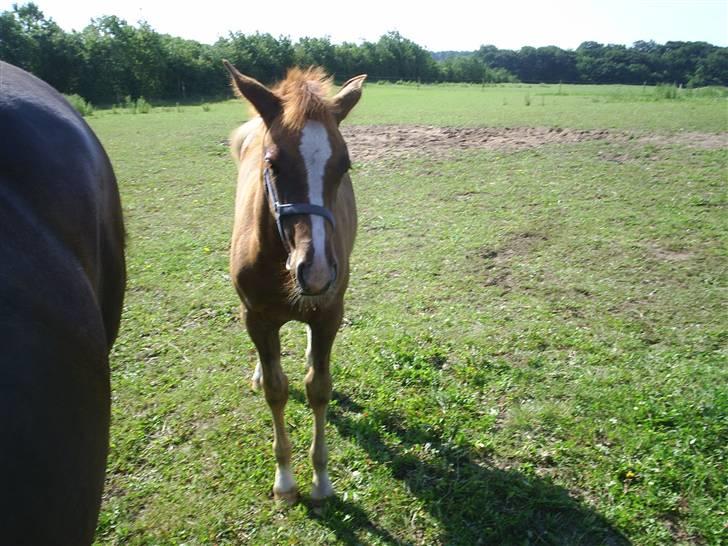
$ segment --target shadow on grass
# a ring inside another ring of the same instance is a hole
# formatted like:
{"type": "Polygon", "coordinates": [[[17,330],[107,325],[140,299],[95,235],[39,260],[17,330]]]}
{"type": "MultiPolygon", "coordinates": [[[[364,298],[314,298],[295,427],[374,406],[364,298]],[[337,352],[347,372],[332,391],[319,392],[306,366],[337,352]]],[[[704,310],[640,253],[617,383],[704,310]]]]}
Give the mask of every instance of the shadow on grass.
{"type": "MultiPolygon", "coordinates": [[[[508,544],[601,545],[614,546],[631,544],[600,515],[570,496],[566,490],[546,480],[510,470],[502,470],[473,459],[468,448],[454,447],[433,431],[425,428],[408,426],[402,417],[390,412],[370,412],[347,396],[335,391],[328,421],[336,427],[340,435],[359,444],[375,463],[389,467],[394,478],[402,481],[441,526],[440,542],[449,545],[508,544]]],[[[390,544],[408,544],[397,539],[385,530],[371,522],[366,512],[354,503],[337,499],[329,501],[321,515],[309,509],[346,544],[362,544],[356,533],[365,529],[390,544]]],[[[291,397],[305,404],[303,392],[292,389],[291,397]]]]}
{"type": "Polygon", "coordinates": [[[337,496],[326,500],[324,507],[314,507],[309,498],[305,499],[309,516],[319,521],[334,532],[338,540],[348,545],[363,545],[362,538],[358,535],[362,532],[375,537],[387,544],[402,546],[408,545],[410,543],[400,541],[390,534],[387,530],[372,522],[366,512],[354,502],[343,500],[337,496]]]}

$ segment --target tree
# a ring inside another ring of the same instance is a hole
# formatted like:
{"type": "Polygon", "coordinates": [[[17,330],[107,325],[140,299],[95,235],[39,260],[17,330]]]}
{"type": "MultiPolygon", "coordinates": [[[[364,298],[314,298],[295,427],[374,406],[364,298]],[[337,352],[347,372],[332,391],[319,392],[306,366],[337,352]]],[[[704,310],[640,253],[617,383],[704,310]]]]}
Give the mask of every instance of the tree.
{"type": "Polygon", "coordinates": [[[7,11],[0,14],[0,58],[8,62],[32,72],[37,67],[38,45],[20,24],[15,12],[7,11]]]}
{"type": "Polygon", "coordinates": [[[294,63],[294,50],[289,38],[282,37],[277,40],[272,35],[257,33],[253,35],[245,35],[238,32],[232,34],[226,39],[219,40],[215,45],[219,52],[227,52],[227,58],[243,72],[265,83],[269,83],[282,78],[285,74],[286,69],[294,63]]]}
{"type": "Polygon", "coordinates": [[[305,67],[312,66],[322,66],[330,73],[335,73],[337,70],[337,65],[336,52],[328,37],[322,38],[314,38],[304,37],[299,40],[294,47],[294,63],[299,66],[305,67]]]}
{"type": "Polygon", "coordinates": [[[728,85],[728,48],[720,48],[711,52],[699,61],[697,68],[694,74],[687,83],[692,86],[721,85],[725,86],[728,85]]]}
{"type": "Polygon", "coordinates": [[[220,59],[227,58],[244,72],[266,83],[280,80],[291,65],[321,65],[341,81],[365,72],[372,79],[423,81],[494,82],[523,80],[528,82],[641,83],[680,83],[695,86],[728,84],[728,50],[703,42],[667,42],[664,46],[651,41],[637,41],[631,47],[587,41],[573,51],[554,47],[524,47],[517,51],[499,49],[492,45],[484,45],[474,52],[449,52],[438,57],[396,32],[388,32],[375,42],[331,44],[330,38],[305,37],[293,45],[290,38],[258,33],[251,35],[233,33],[211,45],[157,33],[146,21],[133,26],[115,16],[94,18],[82,32],[65,32],[51,19],[46,18],[37,5],[31,3],[0,13],[0,58],[33,72],[63,92],[76,93],[96,103],[119,103],[127,96],[172,99],[221,95],[227,92],[228,80],[220,59]]]}
{"type": "Polygon", "coordinates": [[[434,60],[430,54],[420,46],[402,36],[397,32],[389,32],[381,37],[375,46],[376,66],[378,70],[375,76],[386,79],[409,80],[413,81],[420,80],[431,81],[436,79],[439,74],[434,60]]]}

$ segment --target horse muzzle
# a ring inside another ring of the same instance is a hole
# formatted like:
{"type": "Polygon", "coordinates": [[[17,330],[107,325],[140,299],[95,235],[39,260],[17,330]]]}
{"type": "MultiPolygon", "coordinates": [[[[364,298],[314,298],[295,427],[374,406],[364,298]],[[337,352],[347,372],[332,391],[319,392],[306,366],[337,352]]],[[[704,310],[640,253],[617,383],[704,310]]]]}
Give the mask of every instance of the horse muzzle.
{"type": "Polygon", "coordinates": [[[326,262],[322,264],[309,263],[305,260],[301,260],[297,265],[295,271],[295,279],[302,296],[321,296],[330,290],[336,283],[338,275],[338,268],[336,263],[330,264],[326,262]]]}

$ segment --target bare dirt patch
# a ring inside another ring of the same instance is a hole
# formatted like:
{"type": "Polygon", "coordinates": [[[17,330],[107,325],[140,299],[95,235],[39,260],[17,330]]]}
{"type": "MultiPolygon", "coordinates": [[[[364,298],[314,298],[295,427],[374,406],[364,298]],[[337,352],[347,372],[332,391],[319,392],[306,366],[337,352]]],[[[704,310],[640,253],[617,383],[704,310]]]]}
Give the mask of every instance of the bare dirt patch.
{"type": "Polygon", "coordinates": [[[592,141],[629,142],[659,146],[679,145],[705,149],[728,148],[728,133],[711,134],[707,133],[685,132],[668,135],[637,135],[625,132],[605,130],[587,130],[533,127],[492,128],[484,127],[443,127],[408,125],[376,125],[372,126],[345,126],[342,131],[353,158],[357,161],[367,162],[420,155],[438,158],[445,158],[458,150],[518,150],[531,149],[550,144],[565,144],[592,141]]]}
{"type": "Polygon", "coordinates": [[[505,294],[514,288],[511,265],[516,258],[527,254],[548,240],[548,237],[542,234],[531,232],[513,234],[505,240],[501,246],[496,249],[483,247],[472,257],[480,273],[482,273],[484,286],[499,286],[505,294]]]}
{"type": "Polygon", "coordinates": [[[695,253],[685,250],[675,250],[663,248],[655,244],[649,244],[647,247],[648,255],[660,261],[677,262],[681,262],[689,260],[695,257],[695,253]]]}

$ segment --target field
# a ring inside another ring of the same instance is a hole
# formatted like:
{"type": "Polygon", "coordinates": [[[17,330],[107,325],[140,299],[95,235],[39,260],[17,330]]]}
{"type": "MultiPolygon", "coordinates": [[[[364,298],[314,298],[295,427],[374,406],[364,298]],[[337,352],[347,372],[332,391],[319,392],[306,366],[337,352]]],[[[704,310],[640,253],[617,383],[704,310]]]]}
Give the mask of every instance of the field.
{"type": "Polygon", "coordinates": [[[106,490],[97,535],[98,544],[465,544],[719,544],[726,537],[728,414],[727,321],[725,317],[728,137],[726,91],[681,91],[671,100],[653,88],[550,86],[447,86],[367,85],[361,103],[344,126],[353,157],[360,221],[345,321],[333,350],[334,399],[329,411],[330,470],[338,496],[318,510],[309,501],[311,416],[303,390],[305,335],[302,325],[285,326],[283,364],[292,382],[287,414],[302,502],[288,509],[270,498],[273,472],[271,417],[262,395],[248,389],[256,355],[238,319],[238,302],[227,273],[227,252],[232,222],[235,170],[224,143],[230,131],[247,117],[246,107],[236,101],[155,109],[144,115],[106,109],[88,118],[109,152],[119,177],[128,230],[128,288],[121,333],[112,355],[113,418],[106,490]]]}

